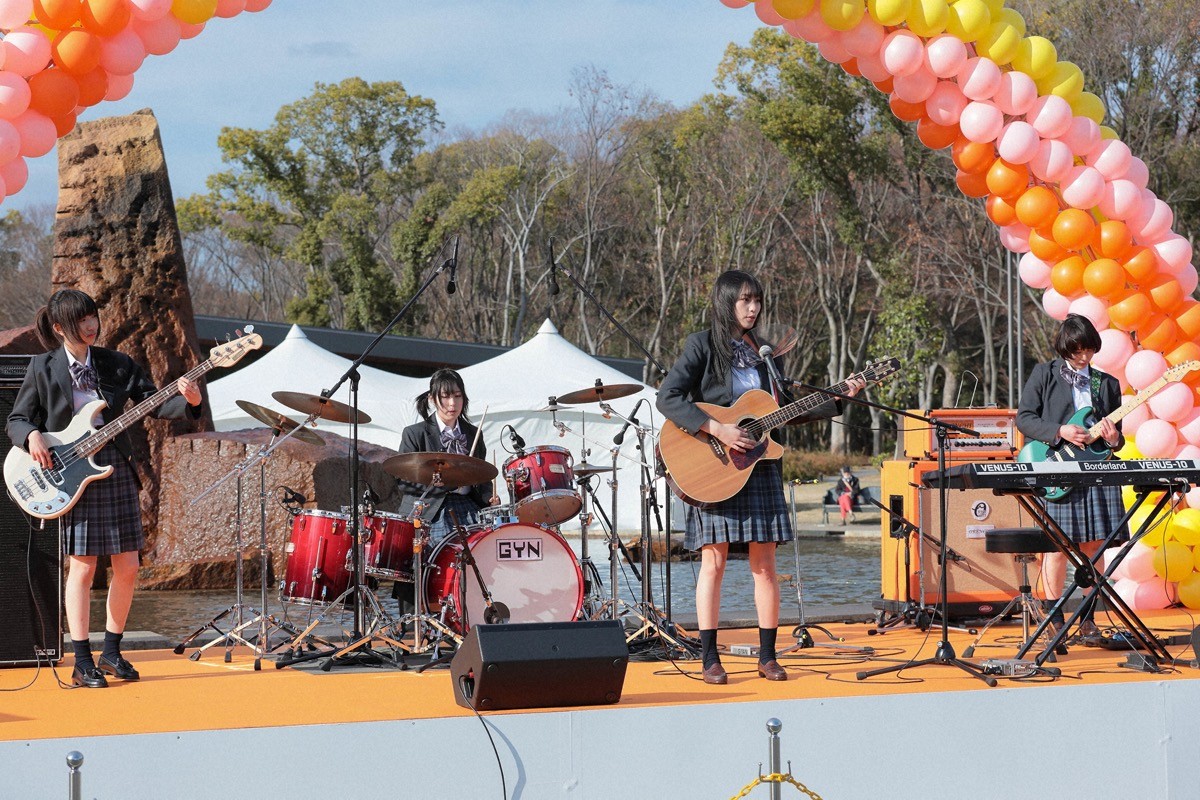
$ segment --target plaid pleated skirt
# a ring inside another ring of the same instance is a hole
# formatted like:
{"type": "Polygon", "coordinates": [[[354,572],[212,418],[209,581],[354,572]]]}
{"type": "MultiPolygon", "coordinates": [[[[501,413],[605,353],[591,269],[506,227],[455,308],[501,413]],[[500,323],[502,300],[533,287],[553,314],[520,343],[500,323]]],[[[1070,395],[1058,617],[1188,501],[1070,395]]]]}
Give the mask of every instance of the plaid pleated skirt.
{"type": "Polygon", "coordinates": [[[746,545],[750,543],[783,543],[793,540],[793,530],[789,510],[784,499],[781,462],[775,460],[758,462],[744,488],[730,499],[703,507],[689,506],[686,517],[684,546],[690,550],[699,550],[704,545],[726,543],[733,545],[746,545]]]}
{"type": "Polygon", "coordinates": [[[114,472],[106,478],[90,483],[84,490],[77,504],[63,518],[63,538],[64,554],[83,556],[111,555],[131,551],[139,551],[144,545],[144,535],[140,516],[139,487],[136,475],[114,444],[109,443],[93,458],[99,466],[114,465],[114,472]]]}
{"type": "MultiPolygon", "coordinates": [[[[1073,542],[1081,543],[1106,539],[1125,515],[1120,488],[1113,486],[1097,486],[1093,487],[1076,487],[1060,501],[1043,501],[1049,517],[1055,521],[1073,542]]],[[[1121,534],[1113,541],[1123,542],[1128,540],[1129,534],[1126,526],[1122,526],[1121,534]]]]}

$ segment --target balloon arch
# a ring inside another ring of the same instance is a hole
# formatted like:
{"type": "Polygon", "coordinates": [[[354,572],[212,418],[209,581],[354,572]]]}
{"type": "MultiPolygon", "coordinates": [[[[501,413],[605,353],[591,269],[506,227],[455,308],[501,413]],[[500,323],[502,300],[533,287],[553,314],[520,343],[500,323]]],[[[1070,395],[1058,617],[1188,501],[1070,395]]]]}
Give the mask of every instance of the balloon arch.
{"type": "MultiPolygon", "coordinates": [[[[1090,318],[1101,333],[1103,346],[1093,363],[1118,378],[1127,393],[1149,386],[1170,366],[1200,359],[1200,305],[1192,296],[1198,281],[1190,241],[1172,231],[1173,211],[1148,188],[1149,170],[1111,128],[1103,125],[1105,106],[1096,94],[1085,91],[1086,77],[1076,64],[1059,60],[1052,41],[1027,34],[1022,15],[994,0],[720,0],[731,9],[751,5],[761,21],[815,45],[824,58],[886,93],[894,115],[915,125],[918,138],[931,149],[950,148],[959,189],[970,198],[981,198],[1005,248],[1020,255],[1019,274],[1025,285],[1042,290],[1043,310],[1057,320],[1073,312],[1090,318]]],[[[1135,608],[1162,608],[1178,600],[1192,609],[1200,606],[1200,489],[1195,489],[1130,552],[1117,570],[1116,590],[1135,608]]],[[[1199,370],[1168,386],[1123,420],[1128,444],[1118,455],[1125,458],[1200,458],[1200,374],[1199,370]]]]}

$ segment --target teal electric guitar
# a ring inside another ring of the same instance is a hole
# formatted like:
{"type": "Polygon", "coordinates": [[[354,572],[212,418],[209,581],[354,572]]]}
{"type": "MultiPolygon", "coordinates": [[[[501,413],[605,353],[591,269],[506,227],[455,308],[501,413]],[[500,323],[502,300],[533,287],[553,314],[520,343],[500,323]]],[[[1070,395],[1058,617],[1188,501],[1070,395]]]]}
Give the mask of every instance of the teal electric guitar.
{"type": "MultiPolygon", "coordinates": [[[[1064,462],[1091,461],[1103,461],[1112,458],[1112,451],[1099,435],[1100,424],[1105,418],[1115,424],[1148,400],[1168,383],[1180,380],[1185,375],[1194,370],[1200,369],[1200,361],[1188,361],[1170,368],[1159,378],[1132,397],[1125,400],[1120,407],[1102,419],[1097,419],[1091,406],[1080,409],[1065,423],[1087,428],[1088,444],[1081,447],[1065,440],[1053,446],[1040,441],[1029,441],[1017,455],[1017,462],[1059,461],[1064,462]]],[[[1051,501],[1061,501],[1071,491],[1071,487],[1048,487],[1044,498],[1051,501]]]]}

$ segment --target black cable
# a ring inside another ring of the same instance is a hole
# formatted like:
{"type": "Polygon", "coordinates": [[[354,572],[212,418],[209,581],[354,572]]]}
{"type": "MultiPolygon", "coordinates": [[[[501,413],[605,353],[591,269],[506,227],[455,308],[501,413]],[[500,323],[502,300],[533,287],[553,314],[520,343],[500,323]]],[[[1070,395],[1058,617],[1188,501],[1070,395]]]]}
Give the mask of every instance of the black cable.
{"type": "Polygon", "coordinates": [[[492,747],[500,774],[502,787],[502,796],[503,800],[508,800],[505,776],[501,759],[493,738],[486,722],[473,705],[471,707],[473,712],[482,725],[492,747]]]}

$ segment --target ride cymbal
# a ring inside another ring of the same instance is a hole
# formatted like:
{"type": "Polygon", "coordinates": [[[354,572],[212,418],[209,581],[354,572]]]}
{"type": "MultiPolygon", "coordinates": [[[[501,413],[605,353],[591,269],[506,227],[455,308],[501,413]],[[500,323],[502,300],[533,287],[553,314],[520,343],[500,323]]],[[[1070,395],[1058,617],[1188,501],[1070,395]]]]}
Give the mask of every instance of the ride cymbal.
{"type": "Polygon", "coordinates": [[[586,389],[571,392],[557,396],[557,403],[562,404],[576,404],[605,401],[619,398],[635,394],[640,391],[643,387],[637,384],[620,384],[604,385],[601,380],[597,379],[594,386],[586,389]]]}
{"type": "Polygon", "coordinates": [[[440,452],[413,452],[394,456],[381,463],[383,469],[393,476],[412,483],[433,485],[435,474],[441,475],[441,484],[448,488],[456,488],[492,481],[498,474],[498,469],[487,461],[469,456],[440,452]]]}
{"type": "MultiPolygon", "coordinates": [[[[352,407],[344,403],[319,395],[297,392],[276,391],[271,394],[273,398],[289,408],[307,415],[315,415],[320,419],[336,422],[349,423],[355,418],[355,412],[352,407]]],[[[358,424],[368,424],[371,420],[370,416],[364,412],[358,411],[357,416],[358,424]]]]}
{"type": "Polygon", "coordinates": [[[319,446],[324,444],[324,440],[315,432],[303,426],[280,413],[261,405],[245,400],[237,400],[236,405],[256,420],[273,430],[276,435],[286,434],[294,430],[297,431],[291,435],[294,439],[319,446]]]}

